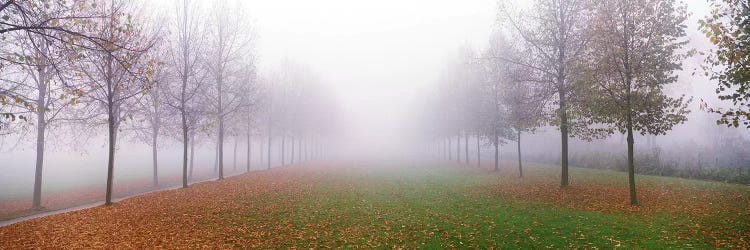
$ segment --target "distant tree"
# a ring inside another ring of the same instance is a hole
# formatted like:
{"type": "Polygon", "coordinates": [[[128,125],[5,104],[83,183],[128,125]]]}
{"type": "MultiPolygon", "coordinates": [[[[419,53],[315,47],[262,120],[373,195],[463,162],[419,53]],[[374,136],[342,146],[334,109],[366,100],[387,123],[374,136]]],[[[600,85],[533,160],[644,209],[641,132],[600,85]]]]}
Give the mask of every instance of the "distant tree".
{"type": "Polygon", "coordinates": [[[593,114],[591,118],[595,123],[611,125],[613,129],[627,134],[628,159],[628,171],[630,191],[630,204],[637,205],[634,171],[634,131],[638,131],[642,134],[664,134],[674,126],[684,122],[689,111],[684,97],[674,98],[668,96],[663,92],[664,86],[678,81],[674,71],[681,69],[681,62],[685,57],[679,50],[688,42],[682,39],[685,35],[686,7],[678,4],[672,0],[604,0],[597,4],[595,17],[590,30],[591,47],[587,51],[588,84],[583,87],[589,102],[587,106],[593,114]]]}
{"type": "Polygon", "coordinates": [[[244,107],[243,112],[247,115],[242,118],[245,125],[244,129],[247,137],[246,167],[246,171],[249,172],[251,167],[252,143],[252,136],[257,128],[257,124],[261,121],[258,116],[261,110],[263,99],[263,94],[261,86],[258,82],[256,69],[254,63],[247,64],[247,65],[243,72],[243,80],[251,83],[246,85],[245,95],[243,97],[244,107]]]}
{"type": "Polygon", "coordinates": [[[439,99],[437,109],[440,113],[438,125],[447,142],[448,160],[453,160],[453,151],[455,148],[456,163],[462,163],[461,151],[464,151],[464,162],[468,164],[468,139],[471,130],[476,130],[477,125],[472,118],[477,112],[470,102],[470,91],[474,88],[473,84],[478,80],[474,63],[475,56],[473,51],[467,45],[458,50],[456,57],[447,62],[440,78],[439,83],[440,87],[437,94],[439,99]],[[465,147],[462,150],[461,143],[463,137],[465,147]],[[452,138],[456,138],[456,143],[453,147],[452,138]]]}
{"type": "Polygon", "coordinates": [[[571,98],[575,95],[572,85],[579,72],[575,66],[582,58],[582,54],[587,44],[586,38],[583,34],[591,19],[591,3],[596,1],[584,0],[534,0],[529,8],[519,12],[512,0],[500,0],[499,11],[499,21],[502,27],[512,32],[523,44],[527,49],[523,51],[528,54],[524,57],[515,59],[505,58],[501,59],[526,67],[536,72],[539,81],[544,81],[548,84],[549,98],[557,97],[549,103],[557,105],[556,118],[553,123],[559,127],[561,134],[561,187],[569,186],[568,159],[568,138],[584,131],[581,124],[577,124],[576,104],[571,98]]]}
{"type": "Polygon", "coordinates": [[[521,135],[525,132],[532,132],[545,121],[544,109],[548,100],[543,90],[544,85],[538,83],[533,75],[535,71],[517,64],[511,63],[507,59],[514,61],[523,56],[512,43],[506,40],[502,34],[498,33],[492,39],[489,47],[484,57],[488,59],[487,63],[496,64],[493,68],[497,69],[495,81],[501,85],[499,90],[502,94],[500,100],[506,113],[505,118],[506,122],[513,131],[506,139],[517,142],[517,146],[519,177],[523,177],[522,157],[521,148],[521,135]]]}
{"type": "Polygon", "coordinates": [[[515,65],[505,60],[491,60],[502,51],[496,51],[492,48],[484,53],[483,58],[491,58],[483,63],[484,77],[483,98],[484,102],[481,107],[482,117],[481,115],[483,132],[485,137],[489,138],[489,143],[494,147],[494,167],[495,171],[499,171],[499,163],[500,159],[499,147],[507,143],[506,138],[510,138],[513,133],[511,125],[508,118],[510,114],[506,104],[507,92],[506,86],[513,80],[511,77],[513,72],[512,69],[515,65]]]}
{"type": "Polygon", "coordinates": [[[218,137],[217,142],[218,174],[220,179],[224,179],[224,153],[223,149],[225,128],[225,121],[230,116],[236,115],[243,106],[243,85],[249,84],[241,79],[242,62],[252,50],[254,35],[246,21],[242,6],[237,2],[232,2],[234,6],[227,1],[215,1],[209,16],[207,31],[209,49],[206,58],[206,65],[215,83],[215,89],[211,89],[210,102],[212,104],[217,121],[218,137]]]}
{"type": "MultiPolygon", "coordinates": [[[[153,75],[147,80],[151,81],[149,90],[146,94],[136,100],[132,105],[134,109],[132,116],[136,120],[131,128],[138,139],[150,145],[152,149],[152,161],[153,175],[152,180],[154,188],[158,186],[158,160],[159,136],[164,133],[163,129],[166,121],[170,120],[168,116],[172,114],[163,106],[164,100],[163,93],[166,88],[166,84],[170,81],[168,73],[168,69],[165,64],[161,62],[157,62],[152,66],[153,75]]],[[[153,50],[159,50],[160,48],[154,47],[153,50]]]]}
{"type": "Polygon", "coordinates": [[[735,127],[744,126],[750,129],[750,2],[743,0],[708,0],[711,7],[711,13],[699,22],[700,28],[715,47],[706,59],[704,68],[713,80],[718,82],[717,92],[721,100],[731,101],[735,107],[727,109],[716,109],[703,106],[711,112],[721,114],[721,118],[716,123],[735,127]]]}
{"type": "Polygon", "coordinates": [[[192,178],[194,152],[194,140],[201,121],[207,113],[205,106],[207,106],[205,95],[202,95],[208,83],[208,72],[204,66],[206,49],[204,27],[201,17],[203,14],[195,2],[188,0],[182,0],[175,11],[175,15],[171,16],[170,30],[172,35],[168,38],[167,64],[173,72],[175,78],[166,83],[165,100],[166,105],[179,114],[179,139],[182,143],[182,185],[185,189],[192,178]],[[188,172],[188,148],[190,148],[190,169],[188,172]]]}

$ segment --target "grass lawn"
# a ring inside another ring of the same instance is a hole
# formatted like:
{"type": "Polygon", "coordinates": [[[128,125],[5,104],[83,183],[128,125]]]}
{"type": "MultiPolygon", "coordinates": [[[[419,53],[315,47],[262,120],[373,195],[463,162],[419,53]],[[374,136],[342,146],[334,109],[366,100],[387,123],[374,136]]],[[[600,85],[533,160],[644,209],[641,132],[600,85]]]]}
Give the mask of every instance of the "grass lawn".
{"type": "Polygon", "coordinates": [[[524,178],[518,178],[510,163],[501,172],[464,166],[411,166],[380,164],[348,164],[295,166],[253,173],[222,181],[195,185],[187,190],[168,191],[127,200],[109,208],[101,207],[29,221],[0,229],[0,248],[20,245],[11,237],[34,228],[44,228],[34,237],[72,240],[71,244],[56,242],[68,246],[139,247],[159,245],[169,247],[214,247],[309,248],[358,246],[368,248],[543,248],[690,248],[750,248],[750,187],[739,185],[651,176],[638,176],[640,207],[627,206],[626,174],[622,173],[574,168],[571,173],[571,187],[560,188],[557,167],[530,164],[524,178]],[[92,235],[119,232],[117,238],[99,242],[96,237],[74,236],[87,228],[92,235]],[[49,224],[59,224],[61,220],[76,220],[85,227],[40,227],[49,224]],[[106,217],[119,219],[108,221],[108,228],[94,225],[106,217]]]}

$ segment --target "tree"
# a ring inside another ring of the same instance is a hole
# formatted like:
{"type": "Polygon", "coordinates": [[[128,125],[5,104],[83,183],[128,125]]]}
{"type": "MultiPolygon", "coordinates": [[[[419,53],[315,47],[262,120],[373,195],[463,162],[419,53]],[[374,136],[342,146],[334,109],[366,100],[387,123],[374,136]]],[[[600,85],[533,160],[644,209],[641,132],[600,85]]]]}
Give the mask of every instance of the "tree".
{"type": "Polygon", "coordinates": [[[750,2],[741,0],[707,0],[711,5],[711,14],[699,21],[700,29],[715,46],[715,50],[710,51],[705,63],[704,68],[713,81],[718,82],[717,92],[721,100],[731,101],[735,107],[727,109],[708,108],[705,104],[701,104],[711,112],[721,114],[721,118],[716,123],[735,127],[744,126],[750,129],[750,2]]]}
{"type": "Polygon", "coordinates": [[[591,0],[534,0],[531,8],[525,11],[516,12],[511,0],[501,0],[499,10],[499,19],[502,26],[512,31],[527,48],[525,57],[516,59],[506,58],[499,58],[528,68],[536,72],[539,77],[539,81],[545,81],[549,86],[550,93],[547,93],[550,98],[556,96],[552,103],[557,105],[555,124],[559,127],[561,134],[561,187],[569,186],[568,159],[568,142],[569,136],[575,136],[580,131],[585,131],[581,127],[585,125],[576,124],[578,116],[574,111],[577,109],[571,99],[574,94],[571,86],[579,72],[575,66],[580,61],[586,45],[586,38],[583,34],[591,16],[591,0]]]}
{"type": "MultiPolygon", "coordinates": [[[[12,65],[26,65],[29,59],[33,60],[36,56],[19,54],[19,45],[9,41],[14,37],[23,36],[35,39],[37,45],[44,45],[46,49],[91,50],[108,51],[108,48],[114,47],[126,49],[127,45],[120,44],[107,38],[87,31],[90,23],[100,22],[109,18],[108,14],[95,11],[97,7],[96,2],[82,1],[70,2],[61,0],[39,1],[30,1],[3,0],[0,4],[0,36],[5,42],[0,47],[0,53],[3,54],[0,64],[0,70],[8,69],[12,65]]],[[[18,103],[26,101],[13,93],[16,88],[12,83],[9,87],[7,83],[14,81],[6,78],[10,74],[3,74],[0,78],[3,82],[0,86],[0,125],[0,132],[9,127],[9,122],[16,121],[16,119],[29,120],[24,116],[5,111],[10,99],[18,103]]],[[[48,60],[45,67],[46,75],[56,78],[66,84],[65,77],[53,76],[58,74],[63,75],[70,72],[62,69],[62,64],[58,68],[59,63],[67,63],[66,61],[56,60],[48,60]]],[[[77,53],[67,53],[68,59],[76,59],[77,53]]],[[[35,102],[25,102],[24,105],[31,107],[35,102]]]]}
{"type": "Polygon", "coordinates": [[[543,85],[538,83],[533,75],[535,71],[517,64],[511,63],[507,60],[502,59],[511,59],[515,61],[522,57],[515,45],[507,41],[501,33],[497,33],[490,43],[490,46],[484,57],[489,58],[488,63],[497,64],[491,67],[496,69],[495,76],[495,82],[500,84],[498,90],[501,94],[499,101],[506,113],[504,118],[512,133],[506,134],[506,139],[517,142],[517,148],[519,177],[523,177],[522,157],[521,148],[521,135],[525,132],[533,132],[535,128],[541,125],[544,120],[544,108],[548,99],[544,97],[543,85]]]}
{"type": "MultiPolygon", "coordinates": [[[[14,54],[3,56],[10,65],[15,66],[11,74],[6,74],[0,85],[0,99],[3,106],[12,106],[8,116],[12,115],[24,120],[35,116],[36,126],[36,160],[32,209],[41,209],[41,198],[42,176],[47,129],[57,122],[60,118],[64,118],[65,114],[78,99],[80,92],[72,92],[64,85],[69,84],[71,73],[74,69],[71,62],[76,60],[76,52],[74,48],[65,44],[56,43],[49,38],[51,31],[26,29],[4,37],[12,38],[13,45],[5,45],[5,52],[14,54]],[[13,97],[13,101],[6,100],[6,96],[13,97]]],[[[46,19],[61,11],[66,11],[57,5],[53,5],[47,8],[32,8],[25,10],[26,15],[25,20],[29,22],[36,22],[40,19],[46,19]]]]}
{"type": "Polygon", "coordinates": [[[0,2],[0,37],[7,42],[0,45],[3,60],[0,64],[0,70],[12,70],[30,76],[17,79],[15,74],[3,73],[0,82],[0,133],[9,133],[8,127],[17,119],[28,120],[28,114],[33,113],[36,117],[36,149],[37,153],[33,202],[33,208],[41,208],[41,181],[44,158],[45,135],[52,124],[63,116],[68,116],[67,111],[80,102],[83,91],[82,83],[76,79],[81,69],[77,65],[87,52],[108,53],[116,64],[125,65],[124,59],[114,52],[118,50],[134,50],[128,45],[91,31],[96,29],[95,24],[103,23],[110,19],[112,14],[98,10],[97,2],[80,1],[72,2],[55,0],[51,1],[17,1],[9,0],[0,2]]]}
{"type": "Polygon", "coordinates": [[[634,130],[644,134],[664,134],[674,126],[684,122],[688,113],[687,102],[684,97],[674,98],[667,96],[663,90],[665,85],[677,82],[677,77],[674,72],[681,69],[681,62],[685,56],[678,51],[688,42],[681,39],[685,34],[686,7],[677,4],[672,0],[607,0],[598,2],[595,18],[590,28],[591,46],[586,55],[589,60],[586,65],[589,79],[582,88],[588,99],[587,107],[592,113],[591,119],[597,124],[608,124],[613,129],[627,134],[628,162],[628,170],[631,205],[637,205],[634,171],[634,130]]]}
{"type": "Polygon", "coordinates": [[[263,94],[259,84],[258,84],[256,68],[254,63],[249,63],[244,70],[243,76],[245,81],[252,83],[247,85],[243,101],[245,105],[244,113],[247,115],[243,118],[244,120],[247,139],[246,165],[246,172],[249,172],[251,167],[251,158],[252,152],[251,148],[252,144],[252,136],[257,124],[260,120],[254,115],[260,112],[263,94]]]}
{"type": "Polygon", "coordinates": [[[113,41],[110,45],[104,46],[103,50],[89,50],[83,51],[82,59],[79,66],[82,70],[83,80],[86,84],[79,90],[84,93],[84,101],[94,104],[96,108],[95,112],[105,118],[108,130],[108,166],[105,205],[112,205],[113,174],[115,159],[115,153],[118,130],[122,122],[131,115],[128,102],[143,95],[149,89],[152,82],[149,78],[153,75],[153,67],[157,64],[156,60],[149,59],[148,54],[149,50],[157,41],[156,37],[148,37],[138,24],[133,22],[129,10],[132,6],[126,1],[108,1],[106,2],[98,2],[93,10],[101,16],[107,16],[111,18],[91,20],[90,27],[91,32],[100,36],[102,41],[113,41]],[[116,46],[112,44],[128,45],[126,47],[116,46]]]}
{"type": "MultiPolygon", "coordinates": [[[[158,188],[158,158],[159,136],[163,131],[165,121],[172,120],[165,116],[171,115],[162,104],[164,103],[163,97],[163,93],[165,89],[165,84],[170,80],[167,71],[168,70],[163,63],[159,62],[153,65],[151,81],[149,91],[140,98],[136,98],[136,102],[132,104],[135,108],[132,115],[141,123],[135,124],[133,128],[137,138],[151,146],[152,150],[153,186],[158,188]]],[[[155,50],[159,50],[159,48],[151,48],[155,50]]]]}
{"type": "Polygon", "coordinates": [[[217,120],[218,136],[217,142],[218,150],[217,156],[218,160],[219,179],[224,179],[223,143],[224,145],[225,122],[228,117],[237,113],[243,107],[242,99],[244,94],[242,85],[248,83],[241,80],[238,73],[242,68],[242,62],[252,48],[253,34],[246,22],[240,5],[230,6],[229,1],[216,1],[211,11],[207,31],[209,39],[209,51],[206,62],[209,71],[215,82],[215,86],[210,97],[210,101],[213,105],[215,114],[217,120]]]}
{"type": "Polygon", "coordinates": [[[499,171],[499,159],[500,161],[499,147],[507,142],[506,140],[512,132],[508,118],[509,115],[505,100],[507,96],[505,87],[512,79],[510,78],[512,71],[513,64],[509,63],[505,60],[492,60],[495,56],[504,55],[499,52],[508,52],[504,50],[494,51],[495,47],[491,47],[490,50],[485,52],[484,58],[491,59],[483,63],[484,69],[483,75],[484,79],[483,93],[481,111],[482,130],[485,137],[489,138],[490,143],[494,149],[494,167],[495,171],[499,171]]]}
{"type": "Polygon", "coordinates": [[[179,114],[180,141],[182,142],[182,187],[186,189],[189,181],[192,177],[195,135],[202,119],[207,112],[205,108],[205,99],[202,91],[206,88],[208,74],[202,63],[204,62],[205,42],[203,24],[199,18],[202,14],[196,3],[189,0],[183,0],[176,9],[171,28],[173,36],[169,38],[168,63],[177,78],[177,82],[170,81],[166,89],[166,104],[179,114]],[[188,171],[188,147],[191,147],[190,158],[190,171],[188,171]]]}

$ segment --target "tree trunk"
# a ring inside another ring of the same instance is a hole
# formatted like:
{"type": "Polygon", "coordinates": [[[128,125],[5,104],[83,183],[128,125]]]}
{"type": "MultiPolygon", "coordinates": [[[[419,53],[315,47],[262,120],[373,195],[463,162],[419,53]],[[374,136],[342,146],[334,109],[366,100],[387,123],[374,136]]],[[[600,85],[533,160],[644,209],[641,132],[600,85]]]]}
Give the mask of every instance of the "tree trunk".
{"type": "Polygon", "coordinates": [[[282,135],[281,139],[281,150],[280,148],[281,154],[281,166],[285,166],[285,137],[286,136],[282,135]]]}
{"type": "Polygon", "coordinates": [[[450,136],[447,137],[448,145],[448,160],[451,161],[452,161],[452,141],[450,137],[450,136]]]}
{"type": "Polygon", "coordinates": [[[115,119],[114,108],[112,103],[108,104],[109,108],[108,115],[108,137],[109,141],[108,150],[108,156],[107,179],[106,185],[105,204],[106,206],[112,205],[113,176],[114,163],[115,157],[115,152],[117,128],[115,119]]]}
{"type": "Polygon", "coordinates": [[[238,142],[238,138],[236,135],[234,138],[233,161],[233,171],[236,171],[237,169],[237,156],[238,142]]]}
{"type": "Polygon", "coordinates": [[[194,131],[191,135],[190,142],[190,167],[189,180],[192,181],[193,179],[194,162],[194,158],[195,140],[195,136],[194,131]]]}
{"type": "Polygon", "coordinates": [[[250,172],[250,166],[252,163],[252,152],[253,142],[254,141],[250,140],[250,133],[248,130],[247,135],[247,172],[250,172]]]}
{"type": "Polygon", "coordinates": [[[468,132],[467,132],[464,137],[465,141],[464,145],[465,147],[465,163],[468,167],[470,159],[469,158],[469,136],[468,132]]]}
{"type": "Polygon", "coordinates": [[[521,144],[521,133],[523,133],[519,130],[517,130],[517,143],[518,161],[519,173],[519,177],[523,177],[522,161],[521,144]]]}
{"type": "Polygon", "coordinates": [[[224,123],[223,118],[219,118],[219,135],[218,156],[218,164],[219,176],[219,180],[223,180],[224,178],[224,170],[223,165],[224,161],[223,152],[223,147],[224,141],[223,143],[224,137],[224,123]]]}
{"type": "MultiPolygon", "coordinates": [[[[37,130],[36,153],[36,163],[35,170],[34,187],[33,196],[32,209],[41,209],[41,195],[42,181],[43,161],[44,157],[45,137],[46,124],[45,115],[46,110],[43,108],[39,108],[37,114],[37,130]]],[[[40,95],[38,103],[44,103],[45,95],[40,95]]],[[[40,94],[46,92],[46,88],[44,91],[40,91],[40,94]]],[[[43,105],[38,107],[44,107],[43,105]]]]}
{"type": "Polygon", "coordinates": [[[460,155],[461,149],[461,144],[460,146],[461,139],[461,135],[459,131],[457,134],[456,155],[457,156],[456,160],[460,165],[461,161],[461,153],[460,155]]]}
{"type": "Polygon", "coordinates": [[[302,137],[298,139],[298,163],[302,163],[302,154],[303,150],[302,149],[302,145],[303,137],[302,137]]]}
{"type": "Polygon", "coordinates": [[[559,91],[560,101],[560,115],[561,123],[560,122],[561,137],[561,187],[567,187],[569,184],[568,159],[568,131],[566,105],[565,98],[565,94],[563,90],[559,91]]]}
{"type": "Polygon", "coordinates": [[[217,156],[218,160],[219,180],[224,180],[224,164],[223,150],[224,142],[224,121],[223,90],[223,68],[220,68],[217,77],[217,93],[218,97],[217,104],[217,114],[219,131],[218,136],[218,152],[217,156]]]}
{"type": "Polygon", "coordinates": [[[633,133],[632,116],[629,110],[627,117],[627,129],[628,163],[628,176],[629,180],[630,202],[631,205],[636,205],[638,204],[636,196],[636,192],[634,170],[634,140],[633,133]]]}
{"type": "Polygon", "coordinates": [[[271,132],[269,128],[268,142],[267,153],[267,169],[270,170],[271,168],[271,162],[272,160],[271,156],[272,146],[272,137],[270,133],[271,132]]]}
{"type": "Polygon", "coordinates": [[[494,169],[495,171],[499,171],[499,140],[496,135],[495,137],[494,145],[494,158],[495,156],[494,163],[494,169]]]}
{"type": "MultiPolygon", "coordinates": [[[[194,143],[194,133],[190,134],[189,133],[187,117],[187,99],[186,95],[188,80],[188,73],[190,70],[188,61],[189,57],[189,45],[186,40],[183,40],[181,46],[181,50],[183,57],[181,82],[180,103],[180,110],[183,141],[183,166],[182,170],[183,174],[182,187],[187,189],[189,180],[192,180],[193,169],[194,143]],[[188,168],[187,164],[188,160],[188,146],[190,146],[190,165],[189,176],[188,173],[188,168]]],[[[182,23],[183,26],[181,35],[187,35],[187,16],[188,5],[187,0],[184,0],[182,6],[184,13],[182,23]]]]}
{"type": "Polygon", "coordinates": [[[476,140],[477,150],[477,167],[481,167],[481,147],[480,136],[477,132],[476,140]]]}
{"type": "Polygon", "coordinates": [[[564,35],[559,40],[557,45],[558,47],[558,56],[557,61],[558,67],[556,81],[559,98],[559,109],[561,137],[561,186],[566,188],[569,184],[568,157],[568,126],[566,89],[566,58],[567,56],[565,36],[567,27],[565,22],[566,18],[561,10],[559,16],[560,23],[558,23],[559,33],[564,35]]]}
{"type": "MultiPolygon", "coordinates": [[[[188,185],[188,148],[193,141],[189,133],[187,122],[187,117],[185,107],[186,104],[185,97],[186,79],[184,76],[182,85],[180,114],[181,118],[181,123],[183,142],[183,162],[182,171],[183,175],[182,182],[182,187],[187,189],[188,185]]],[[[190,178],[192,178],[192,150],[191,152],[190,174],[190,178]]]]}
{"type": "Polygon", "coordinates": [[[47,101],[48,91],[49,83],[47,75],[46,57],[49,53],[48,44],[45,42],[41,42],[38,50],[36,51],[42,63],[36,66],[36,71],[38,72],[36,85],[38,94],[36,101],[37,107],[37,127],[36,150],[36,156],[34,182],[34,187],[32,201],[32,209],[38,210],[42,208],[41,203],[42,180],[44,157],[46,128],[48,124],[46,119],[47,101]]]}
{"type": "Polygon", "coordinates": [[[291,148],[290,157],[290,164],[294,164],[295,156],[295,137],[293,136],[289,139],[291,139],[291,143],[290,143],[291,148]]]}
{"type": "Polygon", "coordinates": [[[154,125],[152,132],[152,153],[153,175],[153,185],[154,187],[158,187],[158,152],[157,148],[158,138],[158,127],[154,125]]]}
{"type": "Polygon", "coordinates": [[[214,174],[216,174],[218,173],[218,169],[219,153],[219,144],[220,144],[218,135],[217,133],[216,144],[215,152],[214,169],[214,174]]]}

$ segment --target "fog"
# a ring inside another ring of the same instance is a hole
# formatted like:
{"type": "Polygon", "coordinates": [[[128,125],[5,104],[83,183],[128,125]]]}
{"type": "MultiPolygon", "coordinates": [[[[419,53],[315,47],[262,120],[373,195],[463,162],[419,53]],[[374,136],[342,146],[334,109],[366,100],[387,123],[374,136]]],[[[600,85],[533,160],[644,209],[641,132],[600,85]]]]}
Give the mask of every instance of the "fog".
{"type": "MultiPolygon", "coordinates": [[[[251,28],[247,31],[257,34],[252,43],[258,85],[268,90],[289,79],[299,79],[317,90],[305,89],[302,93],[316,92],[324,99],[326,110],[303,105],[291,117],[306,116],[309,122],[288,130],[304,131],[322,126],[326,131],[315,135],[321,147],[320,157],[308,162],[363,161],[445,157],[444,138],[428,134],[432,129],[423,119],[431,99],[438,94],[445,76],[465,50],[474,51],[476,60],[480,60],[482,51],[488,48],[490,39],[498,30],[498,3],[494,0],[453,1],[415,0],[348,1],[343,0],[303,1],[289,0],[241,1],[241,15],[251,28]],[[289,78],[286,70],[306,73],[289,78]]],[[[92,188],[103,191],[107,174],[107,126],[59,124],[49,127],[43,177],[43,199],[62,192],[92,188]]],[[[702,58],[697,55],[685,60],[677,82],[665,89],[669,96],[693,97],[687,121],[655,139],[664,161],[693,161],[699,151],[724,143],[716,140],[727,137],[750,139],[750,129],[716,127],[717,116],[700,109],[702,101],[713,107],[723,107],[729,103],[719,101],[715,91],[716,86],[701,71],[702,58]]],[[[32,124],[0,137],[0,210],[7,209],[17,201],[29,199],[33,192],[35,157],[35,133],[32,124]]],[[[151,147],[131,131],[142,124],[135,119],[121,125],[114,165],[115,197],[148,190],[151,186],[152,170],[151,147]]],[[[545,125],[525,137],[521,144],[526,160],[539,163],[560,164],[560,133],[556,126],[545,125]]],[[[170,132],[162,136],[158,151],[160,188],[179,187],[182,171],[182,143],[178,134],[170,132]]],[[[571,166],[593,165],[588,155],[610,153],[625,160],[627,150],[620,132],[603,139],[590,141],[570,139],[571,166]]],[[[194,181],[215,179],[215,125],[207,125],[196,141],[194,181]]],[[[263,111],[276,109],[260,106],[259,111],[251,114],[253,121],[250,170],[265,170],[268,164],[267,144],[269,139],[267,118],[263,111]]],[[[240,127],[228,129],[224,143],[224,168],[228,175],[245,173],[247,146],[245,134],[240,127]]],[[[697,20],[708,14],[703,1],[689,1],[688,6],[692,14],[686,22],[690,43],[683,48],[705,50],[711,45],[697,27],[697,20]]],[[[170,2],[145,1],[140,11],[151,18],[160,12],[171,13],[178,7],[170,2]]],[[[502,162],[516,161],[516,147],[512,141],[500,146],[502,162]]],[[[651,154],[652,148],[645,136],[636,135],[636,156],[651,154]]],[[[271,166],[281,166],[280,138],[274,135],[271,166]]],[[[493,155],[491,143],[483,138],[481,154],[489,162],[493,155]]],[[[704,159],[711,168],[747,168],[747,166],[726,166],[709,156],[704,159]]],[[[474,134],[469,133],[470,160],[474,161],[476,146],[474,134]]],[[[227,124],[244,124],[245,120],[231,118],[227,124]]],[[[619,169],[613,161],[603,168],[619,169]]],[[[168,122],[179,122],[179,116],[170,116],[168,122]]],[[[311,149],[305,144],[304,155],[311,149]]],[[[293,142],[299,145],[312,141],[293,142]]]]}

